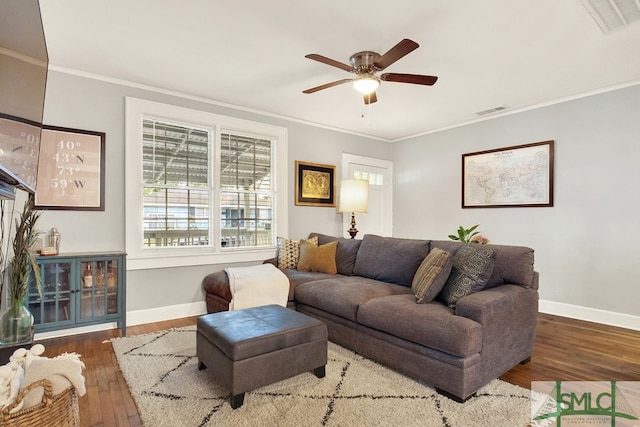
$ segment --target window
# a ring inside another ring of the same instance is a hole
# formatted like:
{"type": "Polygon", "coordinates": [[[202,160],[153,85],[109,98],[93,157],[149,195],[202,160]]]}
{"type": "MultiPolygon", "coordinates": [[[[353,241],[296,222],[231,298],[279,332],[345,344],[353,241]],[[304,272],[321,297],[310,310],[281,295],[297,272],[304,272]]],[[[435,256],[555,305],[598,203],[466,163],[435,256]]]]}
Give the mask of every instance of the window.
{"type": "Polygon", "coordinates": [[[287,187],[278,183],[286,183],[286,129],[225,116],[127,97],[126,126],[126,159],[127,187],[126,238],[129,269],[261,260],[270,255],[264,252],[274,250],[276,233],[286,234],[286,194],[276,190],[287,187]]]}
{"type": "Polygon", "coordinates": [[[378,173],[355,170],[353,173],[353,179],[361,179],[369,181],[369,185],[372,186],[376,185],[381,187],[384,183],[383,178],[384,180],[384,175],[378,173]]]}
{"type": "Polygon", "coordinates": [[[273,231],[271,226],[273,198],[271,192],[271,178],[272,142],[265,139],[223,133],[221,139],[220,177],[221,199],[220,207],[221,213],[222,247],[270,246],[274,245],[273,231]]]}
{"type": "Polygon", "coordinates": [[[144,226],[143,247],[156,247],[205,245],[209,243],[209,214],[210,196],[209,173],[213,132],[208,129],[184,126],[145,116],[143,120],[143,161],[142,174],[143,210],[142,219],[144,226]]]}

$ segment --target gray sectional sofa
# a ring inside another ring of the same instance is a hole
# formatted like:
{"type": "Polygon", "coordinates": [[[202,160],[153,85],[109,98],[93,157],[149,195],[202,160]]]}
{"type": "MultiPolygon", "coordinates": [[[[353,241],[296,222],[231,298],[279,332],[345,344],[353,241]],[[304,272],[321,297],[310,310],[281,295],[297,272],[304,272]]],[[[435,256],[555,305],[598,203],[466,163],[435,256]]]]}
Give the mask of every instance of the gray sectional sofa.
{"type": "MultiPolygon", "coordinates": [[[[538,274],[534,270],[534,251],[528,247],[497,245],[480,245],[493,252],[492,269],[483,290],[461,297],[450,307],[438,297],[426,303],[418,304],[411,286],[415,274],[428,253],[436,248],[455,254],[465,244],[453,241],[405,239],[365,235],[362,240],[353,240],[312,233],[310,237],[316,235],[320,246],[337,240],[336,260],[337,274],[281,269],[290,280],[289,307],[325,322],[328,326],[329,340],[410,376],[435,386],[439,392],[461,402],[474,395],[480,388],[518,364],[528,361],[533,351],[538,307],[538,274]]],[[[228,281],[224,270],[205,276],[203,283],[208,313],[227,310],[231,299],[228,281]]]]}

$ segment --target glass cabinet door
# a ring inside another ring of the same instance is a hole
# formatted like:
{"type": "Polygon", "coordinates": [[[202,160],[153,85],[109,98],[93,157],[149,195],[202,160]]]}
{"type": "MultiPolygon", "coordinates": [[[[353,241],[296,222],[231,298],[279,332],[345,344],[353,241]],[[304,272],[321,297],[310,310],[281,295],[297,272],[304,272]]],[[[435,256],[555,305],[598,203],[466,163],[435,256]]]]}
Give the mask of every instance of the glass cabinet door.
{"type": "Polygon", "coordinates": [[[91,261],[84,261],[80,263],[81,270],[80,309],[80,319],[88,320],[106,316],[118,314],[118,265],[117,260],[111,259],[91,261]]]}
{"type": "Polygon", "coordinates": [[[107,314],[118,314],[118,283],[119,279],[118,262],[117,260],[110,260],[106,262],[106,270],[107,296],[107,314]]]}
{"type": "Polygon", "coordinates": [[[42,283],[42,295],[39,295],[35,279],[30,281],[26,305],[33,315],[36,332],[49,332],[71,327],[95,325],[115,321],[125,337],[126,333],[125,290],[126,273],[126,253],[96,252],[37,257],[42,283]]]}
{"type": "Polygon", "coordinates": [[[66,262],[40,263],[40,270],[42,281],[42,297],[40,297],[35,280],[30,281],[28,296],[28,308],[34,317],[35,324],[43,324],[67,322],[72,322],[72,309],[71,300],[73,291],[71,286],[72,274],[72,261],[66,262]]]}

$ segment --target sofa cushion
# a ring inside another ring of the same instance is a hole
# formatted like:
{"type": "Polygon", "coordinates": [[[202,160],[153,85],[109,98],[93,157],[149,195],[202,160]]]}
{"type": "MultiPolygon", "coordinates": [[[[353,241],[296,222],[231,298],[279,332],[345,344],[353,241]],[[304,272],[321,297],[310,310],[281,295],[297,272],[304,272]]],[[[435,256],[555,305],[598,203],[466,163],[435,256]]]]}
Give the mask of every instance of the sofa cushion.
{"type": "MultiPolygon", "coordinates": [[[[294,240],[281,237],[277,237],[277,257],[278,263],[277,267],[282,269],[285,268],[297,268],[299,257],[299,252],[300,240],[294,240]]],[[[307,242],[318,246],[318,238],[311,238],[306,240],[307,242]]]]}
{"type": "Polygon", "coordinates": [[[483,289],[491,276],[494,266],[495,251],[478,244],[465,244],[455,253],[452,270],[446,283],[438,296],[451,308],[455,308],[457,300],[465,296],[483,289]]]}
{"type": "Polygon", "coordinates": [[[305,241],[300,242],[300,254],[297,269],[301,271],[318,272],[333,274],[337,274],[336,261],[336,250],[338,245],[337,241],[318,246],[312,244],[305,241]]]}
{"type": "Polygon", "coordinates": [[[482,328],[480,324],[470,319],[455,315],[452,310],[440,303],[435,301],[424,304],[416,304],[413,295],[407,294],[373,298],[361,304],[357,314],[358,322],[363,325],[403,338],[410,341],[460,357],[468,357],[480,352],[482,345],[482,328]]]}
{"type": "Polygon", "coordinates": [[[354,276],[335,276],[334,278],[307,282],[298,285],[295,289],[295,298],[296,302],[322,310],[352,321],[356,321],[358,308],[361,304],[373,298],[384,296],[400,294],[409,294],[413,299],[413,294],[409,288],[366,278],[354,276]]]}
{"type": "Polygon", "coordinates": [[[335,241],[339,242],[336,252],[336,266],[338,274],[346,275],[350,276],[353,275],[353,270],[356,259],[356,256],[362,240],[331,236],[318,233],[310,233],[309,238],[317,237],[319,245],[323,245],[335,241]]]}
{"type": "MultiPolygon", "coordinates": [[[[487,244],[481,246],[484,248],[493,249],[495,252],[494,269],[485,289],[509,283],[527,287],[537,289],[536,274],[534,270],[534,249],[522,246],[500,245],[487,244]]],[[[448,240],[433,240],[431,246],[445,250],[451,253],[455,253],[464,243],[456,242],[448,240]]]]}
{"type": "Polygon", "coordinates": [[[300,284],[312,281],[342,277],[338,275],[326,273],[314,272],[306,272],[300,271],[296,269],[280,269],[286,275],[289,280],[290,286],[289,291],[289,295],[288,300],[293,302],[295,289],[300,284]]]}
{"type": "Polygon", "coordinates": [[[416,303],[426,303],[433,300],[440,292],[446,283],[452,269],[453,257],[450,253],[434,247],[421,263],[412,281],[412,289],[416,298],[416,303]]]}
{"type": "Polygon", "coordinates": [[[353,274],[360,276],[410,287],[414,276],[421,263],[428,253],[430,248],[430,241],[387,237],[366,234],[363,239],[357,254],[353,274]]]}

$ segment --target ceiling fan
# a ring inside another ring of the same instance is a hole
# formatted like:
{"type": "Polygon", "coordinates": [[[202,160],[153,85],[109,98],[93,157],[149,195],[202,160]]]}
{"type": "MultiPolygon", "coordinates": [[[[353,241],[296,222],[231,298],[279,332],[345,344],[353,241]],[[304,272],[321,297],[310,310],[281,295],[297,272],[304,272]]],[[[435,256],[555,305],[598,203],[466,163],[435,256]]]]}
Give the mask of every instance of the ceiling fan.
{"type": "Polygon", "coordinates": [[[437,80],[438,76],[396,73],[384,73],[377,77],[376,73],[383,70],[400,59],[419,47],[417,43],[409,39],[403,39],[383,55],[370,51],[364,51],[353,54],[350,58],[351,66],[317,54],[309,54],[304,57],[357,74],[355,78],[349,79],[343,79],[305,90],[302,92],[308,94],[349,82],[353,83],[354,88],[363,94],[365,104],[370,104],[377,101],[376,91],[381,81],[385,81],[432,86],[437,80]]]}

